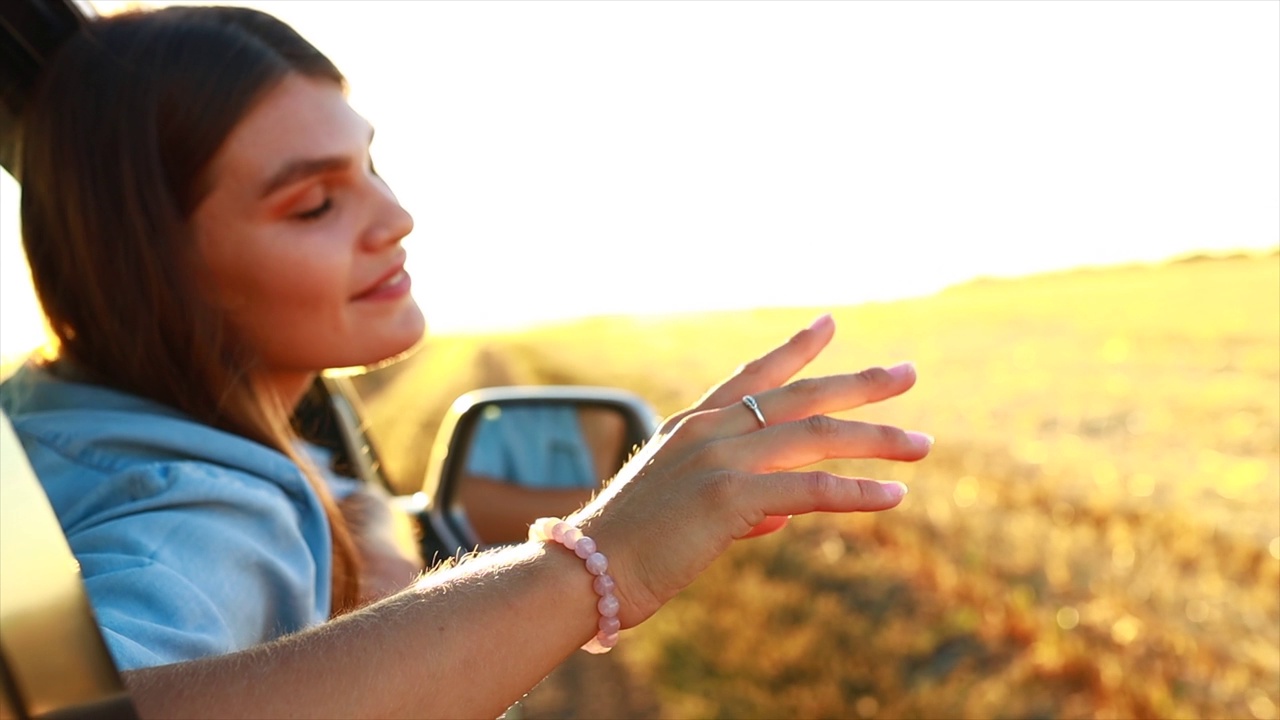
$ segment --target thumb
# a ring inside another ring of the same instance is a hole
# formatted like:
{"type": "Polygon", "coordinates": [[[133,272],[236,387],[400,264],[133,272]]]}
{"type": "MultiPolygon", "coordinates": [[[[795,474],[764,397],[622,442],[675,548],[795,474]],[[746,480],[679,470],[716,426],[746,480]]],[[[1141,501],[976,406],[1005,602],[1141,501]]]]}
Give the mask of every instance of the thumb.
{"type": "Polygon", "coordinates": [[[785,515],[766,515],[765,519],[756,525],[740,539],[745,539],[763,536],[774,532],[786,526],[790,518],[785,515]]]}

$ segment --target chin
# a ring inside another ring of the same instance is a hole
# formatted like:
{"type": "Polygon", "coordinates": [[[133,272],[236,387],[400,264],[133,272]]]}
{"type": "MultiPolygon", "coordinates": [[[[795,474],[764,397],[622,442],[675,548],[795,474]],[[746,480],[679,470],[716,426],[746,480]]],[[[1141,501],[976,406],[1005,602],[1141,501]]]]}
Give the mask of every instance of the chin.
{"type": "Polygon", "coordinates": [[[399,351],[372,362],[363,365],[364,371],[371,371],[395,364],[413,355],[425,344],[422,341],[426,338],[425,333],[416,340],[399,351]]]}
{"type": "Polygon", "coordinates": [[[394,335],[382,338],[376,343],[369,342],[362,345],[370,352],[363,353],[358,357],[344,359],[343,370],[369,371],[393,364],[414,354],[426,336],[426,327],[425,320],[420,312],[405,319],[394,335]]]}

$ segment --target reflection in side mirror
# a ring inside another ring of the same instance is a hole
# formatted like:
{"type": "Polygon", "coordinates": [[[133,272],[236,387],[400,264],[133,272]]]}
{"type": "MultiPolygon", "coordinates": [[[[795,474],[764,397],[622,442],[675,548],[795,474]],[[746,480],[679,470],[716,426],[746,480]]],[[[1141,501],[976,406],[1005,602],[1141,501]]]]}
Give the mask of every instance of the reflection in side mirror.
{"type": "Polygon", "coordinates": [[[656,414],[636,396],[609,388],[508,387],[487,389],[463,396],[455,406],[453,431],[436,496],[447,522],[467,547],[524,541],[531,521],[543,516],[564,516],[578,509],[615,473],[656,428],[656,414]]]}
{"type": "Polygon", "coordinates": [[[483,544],[518,542],[525,539],[530,522],[542,516],[564,516],[584,504],[599,487],[621,467],[634,443],[627,443],[627,421],[619,407],[563,402],[507,402],[486,403],[479,409],[463,452],[464,464],[459,475],[457,493],[471,527],[483,544]]]}

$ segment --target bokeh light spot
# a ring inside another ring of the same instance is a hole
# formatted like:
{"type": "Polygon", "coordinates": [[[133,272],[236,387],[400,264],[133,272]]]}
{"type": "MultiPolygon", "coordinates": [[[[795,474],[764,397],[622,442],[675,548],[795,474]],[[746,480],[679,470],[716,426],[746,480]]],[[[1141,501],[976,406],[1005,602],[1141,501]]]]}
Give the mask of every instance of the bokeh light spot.
{"type": "Polygon", "coordinates": [[[1068,606],[1060,608],[1056,615],[1056,620],[1059,627],[1065,630],[1072,630],[1079,624],[1080,616],[1079,612],[1076,608],[1068,606]]]}
{"type": "Polygon", "coordinates": [[[1127,614],[1114,623],[1111,630],[1112,639],[1119,645],[1126,646],[1136,640],[1141,630],[1141,622],[1135,617],[1127,614]]]}
{"type": "Polygon", "coordinates": [[[1128,485],[1129,493],[1135,497],[1149,497],[1153,494],[1155,485],[1155,480],[1154,476],[1148,473],[1138,473],[1130,477],[1128,485]]]}
{"type": "Polygon", "coordinates": [[[1194,623],[1202,623],[1208,619],[1210,612],[1209,606],[1203,601],[1193,599],[1186,602],[1185,612],[1187,619],[1194,623]]]}
{"type": "Polygon", "coordinates": [[[978,496],[979,488],[977,479],[971,476],[963,476],[958,480],[953,493],[953,498],[955,503],[958,507],[965,508],[972,506],[976,501],[978,496]]]}
{"type": "Polygon", "coordinates": [[[1250,711],[1257,720],[1275,720],[1277,708],[1273,701],[1263,692],[1255,689],[1251,694],[1249,701],[1249,707],[1250,711]]]}

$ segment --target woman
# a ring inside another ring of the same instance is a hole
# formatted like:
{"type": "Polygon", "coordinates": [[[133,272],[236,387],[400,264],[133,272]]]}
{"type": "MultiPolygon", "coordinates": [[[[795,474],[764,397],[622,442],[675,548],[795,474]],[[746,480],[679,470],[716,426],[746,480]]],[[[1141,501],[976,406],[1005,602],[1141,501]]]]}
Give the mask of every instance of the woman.
{"type": "Polygon", "coordinates": [[[911,365],[783,384],[817,355],[835,331],[828,316],[735,374],[693,406],[672,418],[605,491],[567,520],[607,554],[610,604],[580,557],[558,544],[587,546],[558,526],[557,541],[528,541],[422,577],[385,530],[386,510],[361,497],[361,523],[349,522],[334,496],[344,494],[290,430],[289,414],[319,370],[375,363],[405,352],[420,338],[425,324],[409,293],[402,243],[413,223],[375,172],[367,152],[372,128],[346,105],[342,77],[328,61],[285,25],[260,12],[227,8],[175,8],[96,21],[65,44],[46,71],[25,120],[21,167],[24,242],[38,294],[59,346],[55,360],[24,367],[0,393],[77,555],[98,619],[142,716],[495,716],[580,646],[607,641],[650,616],[738,538],[778,529],[788,513],[886,510],[901,502],[904,486],[790,470],[833,457],[922,458],[932,441],[915,432],[828,418],[828,413],[895,396],[915,383],[911,365]]]}

